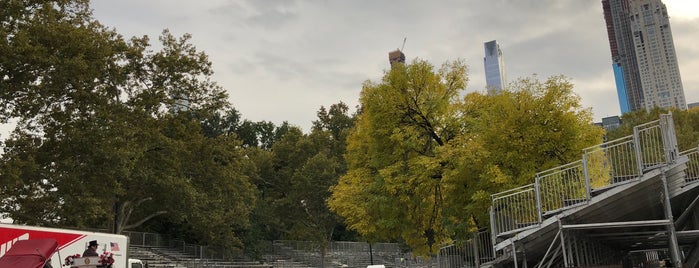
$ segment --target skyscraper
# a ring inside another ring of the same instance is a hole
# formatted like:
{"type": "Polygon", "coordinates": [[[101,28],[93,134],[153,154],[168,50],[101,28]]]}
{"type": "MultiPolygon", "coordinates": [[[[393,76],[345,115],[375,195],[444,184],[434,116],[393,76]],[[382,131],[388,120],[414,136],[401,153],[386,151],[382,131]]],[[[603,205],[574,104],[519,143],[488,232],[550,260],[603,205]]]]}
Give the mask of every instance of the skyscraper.
{"type": "Polygon", "coordinates": [[[612,65],[616,82],[617,92],[622,113],[644,109],[649,110],[654,107],[686,109],[686,103],[671,31],[666,7],[661,0],[602,0],[612,59],[612,65]]]}
{"type": "Polygon", "coordinates": [[[489,92],[499,92],[504,88],[506,84],[504,63],[501,50],[496,40],[485,42],[484,45],[485,51],[484,64],[486,79],[486,87],[489,92]]]}
{"type": "Polygon", "coordinates": [[[405,63],[405,55],[401,50],[397,49],[394,51],[389,52],[389,62],[392,66],[395,63],[405,63]]]}

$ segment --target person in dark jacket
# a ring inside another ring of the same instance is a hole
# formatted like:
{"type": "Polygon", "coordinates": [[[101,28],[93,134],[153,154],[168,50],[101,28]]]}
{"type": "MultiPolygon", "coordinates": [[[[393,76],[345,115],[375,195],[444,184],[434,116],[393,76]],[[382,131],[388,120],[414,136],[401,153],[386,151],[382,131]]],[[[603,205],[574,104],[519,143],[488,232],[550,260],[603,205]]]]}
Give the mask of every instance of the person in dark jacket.
{"type": "Polygon", "coordinates": [[[89,245],[82,255],[82,257],[98,257],[99,255],[97,252],[98,244],[96,240],[94,240],[89,242],[89,245]]]}

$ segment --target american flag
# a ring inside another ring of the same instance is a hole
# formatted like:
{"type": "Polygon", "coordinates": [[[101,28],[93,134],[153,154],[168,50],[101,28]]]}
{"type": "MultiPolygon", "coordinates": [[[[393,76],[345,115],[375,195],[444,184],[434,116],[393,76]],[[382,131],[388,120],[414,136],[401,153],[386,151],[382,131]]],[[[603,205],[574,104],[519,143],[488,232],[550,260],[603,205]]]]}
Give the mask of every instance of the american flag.
{"type": "Polygon", "coordinates": [[[111,251],[118,251],[120,250],[119,247],[118,243],[114,242],[110,242],[110,245],[111,251]]]}

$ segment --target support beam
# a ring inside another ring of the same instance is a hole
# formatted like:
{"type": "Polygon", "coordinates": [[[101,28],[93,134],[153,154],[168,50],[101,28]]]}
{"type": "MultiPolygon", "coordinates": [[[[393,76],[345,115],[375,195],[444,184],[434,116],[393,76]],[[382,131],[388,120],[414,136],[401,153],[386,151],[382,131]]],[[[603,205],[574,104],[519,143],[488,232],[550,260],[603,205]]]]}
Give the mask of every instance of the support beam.
{"type": "Polygon", "coordinates": [[[560,255],[561,251],[561,247],[557,247],[557,248],[552,257],[549,261],[548,266],[547,264],[546,268],[550,268],[553,263],[554,260],[560,255]]]}
{"type": "Polygon", "coordinates": [[[694,209],[697,203],[699,203],[699,196],[697,196],[691,203],[677,219],[674,224],[676,229],[682,230],[685,228],[683,228],[686,222],[690,217],[690,216],[694,214],[694,209]]]}
{"type": "Polygon", "coordinates": [[[518,268],[518,262],[517,257],[516,246],[514,240],[511,240],[512,250],[514,261],[514,268],[518,268]]]}
{"type": "MultiPolygon", "coordinates": [[[[540,268],[543,264],[559,236],[561,232],[561,230],[559,230],[556,234],[554,238],[548,248],[544,256],[541,261],[537,267],[538,268],[540,268]]],[[[552,258],[553,260],[553,255],[552,258]]],[[[560,250],[560,247],[559,248],[560,250]]]]}
{"type": "Polygon", "coordinates": [[[563,252],[563,255],[564,267],[569,267],[569,264],[567,255],[568,255],[565,244],[565,240],[564,229],[561,227],[563,226],[559,218],[558,220],[560,236],[561,244],[561,248],[563,252]]]}
{"type": "Polygon", "coordinates": [[[561,225],[560,228],[565,230],[566,229],[576,230],[577,229],[593,229],[616,228],[636,227],[657,226],[667,226],[673,222],[665,218],[665,220],[653,220],[637,221],[615,222],[598,223],[582,224],[575,224],[561,225]]]}
{"type": "Polygon", "coordinates": [[[680,254],[680,250],[677,238],[675,231],[675,227],[673,219],[671,203],[670,204],[669,190],[667,184],[667,179],[664,171],[662,174],[663,192],[663,200],[666,219],[671,222],[667,226],[668,233],[669,237],[669,246],[670,256],[673,263],[673,267],[682,267],[682,258],[680,254]]]}
{"type": "Polygon", "coordinates": [[[692,250],[689,252],[688,257],[685,264],[688,266],[686,267],[697,267],[699,264],[699,242],[696,242],[692,250]]]}
{"type": "MultiPolygon", "coordinates": [[[[687,268],[688,267],[698,267],[699,265],[699,241],[694,244],[694,245],[687,256],[689,256],[688,257],[685,263],[687,268]]],[[[699,213],[694,213],[693,212],[692,217],[693,228],[699,230],[699,213]]],[[[699,212],[699,208],[695,208],[696,212],[699,212]]]]}

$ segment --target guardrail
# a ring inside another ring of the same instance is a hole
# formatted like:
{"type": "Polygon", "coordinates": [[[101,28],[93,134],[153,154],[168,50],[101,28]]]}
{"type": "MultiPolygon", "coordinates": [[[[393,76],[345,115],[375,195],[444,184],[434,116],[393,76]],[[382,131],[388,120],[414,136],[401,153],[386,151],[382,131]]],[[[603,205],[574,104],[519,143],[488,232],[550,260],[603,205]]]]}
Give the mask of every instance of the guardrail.
{"type": "Polygon", "coordinates": [[[129,231],[125,231],[121,234],[128,236],[130,245],[148,247],[158,247],[175,249],[196,259],[206,260],[207,259],[215,260],[234,259],[246,258],[243,253],[225,252],[218,248],[188,243],[181,240],[167,238],[160,234],[154,233],[129,231]]]}
{"type": "Polygon", "coordinates": [[[452,244],[440,248],[437,256],[438,268],[454,268],[477,267],[484,263],[492,261],[495,259],[495,253],[492,244],[490,233],[486,231],[473,233],[470,239],[463,241],[458,241],[452,244]]]}
{"type": "Polygon", "coordinates": [[[554,213],[564,208],[584,203],[587,197],[587,194],[584,171],[584,166],[582,161],[578,161],[554,168],[538,173],[536,179],[535,186],[538,190],[540,214],[544,216],[554,213]]]}
{"type": "Polygon", "coordinates": [[[686,183],[691,183],[699,181],[699,147],[692,149],[680,153],[681,156],[687,156],[689,160],[687,164],[687,167],[685,171],[686,175],[685,180],[686,183]]]}
{"type": "Polygon", "coordinates": [[[530,184],[492,195],[493,201],[491,211],[491,229],[495,234],[507,232],[518,229],[534,226],[540,222],[540,214],[537,210],[537,196],[534,184],[530,184]]]}
{"type": "MultiPolygon", "coordinates": [[[[673,122],[671,114],[661,115],[659,120],[654,121],[634,127],[634,134],[584,149],[582,159],[577,161],[537,173],[533,184],[526,185],[492,195],[491,220],[491,231],[497,236],[507,235],[527,229],[536,227],[546,218],[563,210],[586,204],[594,193],[625,183],[636,180],[648,171],[674,162],[679,155],[673,122]]],[[[699,168],[690,160],[688,171],[693,180],[698,180],[699,168]]],[[[699,158],[692,153],[687,151],[689,157],[699,158]]]]}

